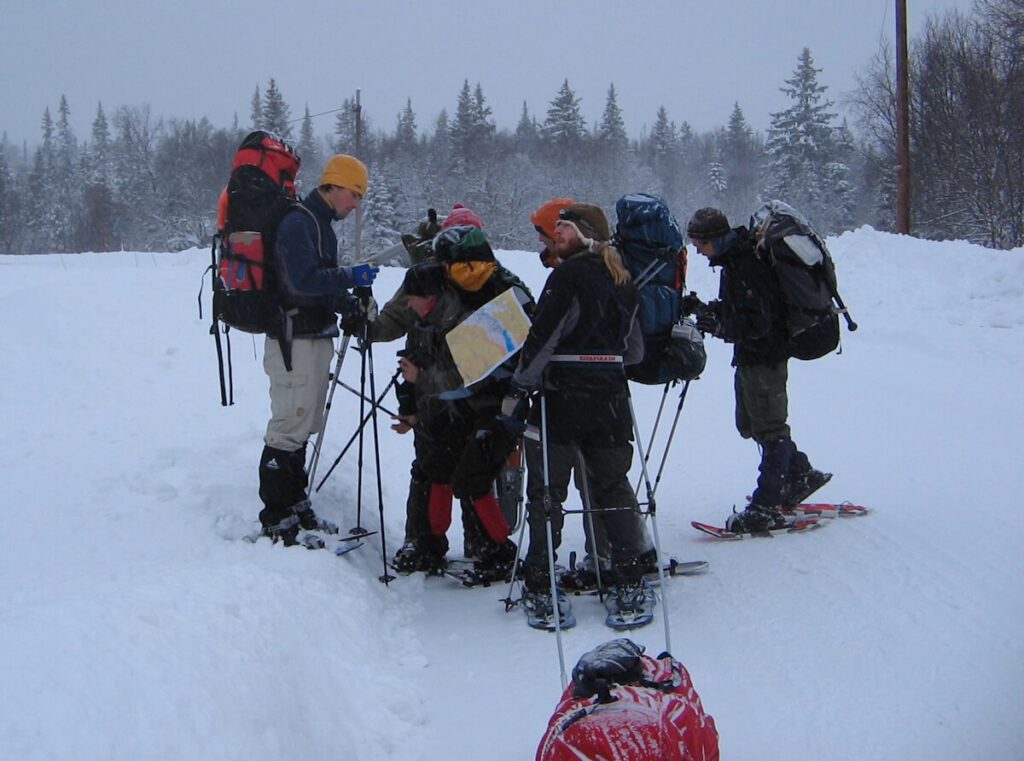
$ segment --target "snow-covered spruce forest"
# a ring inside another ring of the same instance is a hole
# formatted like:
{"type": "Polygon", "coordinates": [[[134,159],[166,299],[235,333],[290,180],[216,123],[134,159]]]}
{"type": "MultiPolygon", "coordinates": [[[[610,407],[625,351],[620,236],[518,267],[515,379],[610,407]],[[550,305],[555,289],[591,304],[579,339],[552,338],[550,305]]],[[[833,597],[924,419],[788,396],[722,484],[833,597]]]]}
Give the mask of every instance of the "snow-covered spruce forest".
{"type": "MultiPolygon", "coordinates": [[[[155,114],[150,105],[97,105],[90,135],[78,137],[70,126],[71,108],[93,108],[63,97],[41,115],[41,136],[36,146],[0,140],[0,253],[130,250],[167,251],[205,245],[213,229],[216,201],[241,138],[254,127],[273,130],[294,144],[303,158],[302,188],[314,186],[325,158],[336,152],[358,153],[370,167],[372,181],[363,211],[362,252],[373,255],[393,245],[434,207],[443,214],[455,201],[469,205],[485,219],[495,247],[524,248],[533,245],[528,213],[552,196],[570,196],[610,207],[624,192],[647,191],[663,195],[680,218],[709,203],[722,207],[734,221],[742,222],[763,198],[783,198],[806,213],[824,235],[866,225],[893,230],[895,174],[893,54],[883,46],[865,65],[855,93],[829,93],[827,72],[815,66],[811,48],[801,51],[790,78],[777,84],[789,106],[772,115],[765,135],[753,130],[739,102],[721,127],[698,135],[681,115],[658,109],[640,135],[627,135],[617,93],[629,87],[628,75],[609,85],[602,117],[592,126],[581,116],[581,101],[568,80],[550,82],[550,100],[535,106],[544,90],[525,94],[520,119],[513,129],[494,123],[483,84],[467,78],[452,107],[432,116],[416,113],[414,92],[390,128],[371,119],[368,107],[357,111],[354,95],[332,114],[297,113],[273,79],[255,86],[247,119],[227,127],[155,114]],[[839,105],[854,118],[839,118],[839,105]]],[[[932,17],[911,44],[913,231],[919,237],[967,240],[999,249],[1024,245],[1024,4],[1019,0],[978,0],[970,13],[932,17]]]]}

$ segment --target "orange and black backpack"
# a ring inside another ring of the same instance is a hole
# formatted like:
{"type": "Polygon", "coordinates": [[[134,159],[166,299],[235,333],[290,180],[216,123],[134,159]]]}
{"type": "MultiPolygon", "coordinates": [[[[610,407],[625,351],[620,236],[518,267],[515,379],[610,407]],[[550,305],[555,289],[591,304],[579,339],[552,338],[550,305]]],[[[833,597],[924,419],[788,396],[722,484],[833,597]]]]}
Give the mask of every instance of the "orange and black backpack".
{"type": "MultiPolygon", "coordinates": [[[[281,312],[277,293],[273,260],[277,227],[286,213],[297,205],[296,178],[301,161],[294,149],[273,133],[259,130],[246,135],[234,156],[229,179],[218,206],[217,232],[213,237],[210,267],[213,293],[211,333],[215,336],[218,356],[222,405],[233,403],[233,387],[226,389],[220,332],[228,333],[231,328],[254,334],[276,332],[281,312]]],[[[230,338],[228,339],[228,382],[231,386],[230,338]]]]}

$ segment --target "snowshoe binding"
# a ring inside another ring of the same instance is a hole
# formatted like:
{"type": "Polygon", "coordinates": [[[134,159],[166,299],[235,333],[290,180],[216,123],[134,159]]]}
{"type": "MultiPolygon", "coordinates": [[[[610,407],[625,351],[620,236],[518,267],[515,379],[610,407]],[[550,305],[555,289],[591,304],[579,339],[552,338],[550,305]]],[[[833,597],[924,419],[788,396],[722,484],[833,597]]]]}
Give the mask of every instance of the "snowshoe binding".
{"type": "Polygon", "coordinates": [[[656,602],[656,597],[651,586],[644,578],[637,582],[621,583],[613,587],[605,601],[605,606],[608,612],[605,622],[609,627],[616,629],[628,629],[643,626],[650,623],[653,619],[653,612],[656,602]]]}

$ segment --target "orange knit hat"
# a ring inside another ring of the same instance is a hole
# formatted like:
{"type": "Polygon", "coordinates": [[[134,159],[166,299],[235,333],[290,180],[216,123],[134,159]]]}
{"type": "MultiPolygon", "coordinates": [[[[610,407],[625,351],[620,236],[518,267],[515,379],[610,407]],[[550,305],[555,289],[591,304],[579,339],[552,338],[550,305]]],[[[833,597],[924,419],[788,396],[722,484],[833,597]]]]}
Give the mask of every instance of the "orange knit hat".
{"type": "Polygon", "coordinates": [[[553,238],[556,224],[559,219],[559,212],[575,204],[574,199],[564,198],[556,198],[545,203],[531,214],[531,221],[537,231],[549,238],[553,238]]]}

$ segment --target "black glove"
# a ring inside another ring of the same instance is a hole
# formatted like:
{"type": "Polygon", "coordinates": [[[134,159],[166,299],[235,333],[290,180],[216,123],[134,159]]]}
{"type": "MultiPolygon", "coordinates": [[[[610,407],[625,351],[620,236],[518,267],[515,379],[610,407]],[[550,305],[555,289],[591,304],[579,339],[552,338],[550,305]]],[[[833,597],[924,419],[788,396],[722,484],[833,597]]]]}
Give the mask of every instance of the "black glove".
{"type": "Polygon", "coordinates": [[[354,308],[346,310],[341,316],[339,322],[339,327],[345,335],[360,337],[364,335],[365,328],[368,323],[366,315],[361,306],[357,303],[354,308]]]}
{"type": "Polygon", "coordinates": [[[696,328],[705,334],[717,337],[721,335],[721,321],[720,317],[721,309],[721,301],[714,300],[710,302],[702,309],[697,312],[696,328]]]}
{"type": "Polygon", "coordinates": [[[404,381],[395,386],[396,397],[398,401],[398,413],[400,417],[405,417],[417,414],[416,393],[415,384],[410,384],[404,381]]]}
{"type": "Polygon", "coordinates": [[[706,335],[717,336],[720,332],[720,322],[716,314],[710,311],[706,311],[698,316],[696,323],[697,330],[706,335]]]}
{"type": "Polygon", "coordinates": [[[696,313],[698,314],[707,308],[706,304],[702,302],[695,292],[691,292],[683,296],[681,304],[683,316],[688,316],[696,313]]]}
{"type": "Polygon", "coordinates": [[[347,301],[341,313],[339,325],[344,334],[354,336],[361,337],[368,323],[376,319],[378,312],[378,307],[372,295],[363,294],[362,298],[356,297],[347,301]]]}

